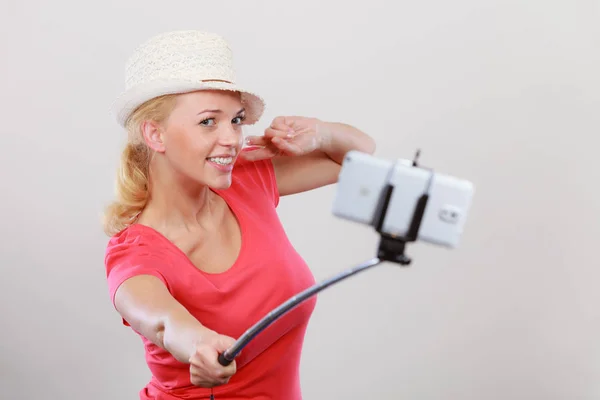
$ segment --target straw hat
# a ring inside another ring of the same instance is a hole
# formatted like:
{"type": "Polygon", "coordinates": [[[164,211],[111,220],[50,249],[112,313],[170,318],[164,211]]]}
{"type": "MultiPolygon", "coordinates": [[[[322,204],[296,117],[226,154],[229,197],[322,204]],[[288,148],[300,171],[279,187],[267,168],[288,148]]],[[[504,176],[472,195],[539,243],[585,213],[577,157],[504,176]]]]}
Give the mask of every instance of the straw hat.
{"type": "Polygon", "coordinates": [[[129,116],[136,108],[152,98],[167,94],[182,93],[200,90],[226,90],[240,92],[242,101],[246,110],[246,123],[252,124],[258,121],[264,111],[265,103],[261,97],[236,85],[231,49],[225,39],[217,34],[192,30],[166,32],[150,39],[138,47],[127,61],[125,71],[125,90],[113,103],[112,110],[119,124],[124,126],[129,116]]]}

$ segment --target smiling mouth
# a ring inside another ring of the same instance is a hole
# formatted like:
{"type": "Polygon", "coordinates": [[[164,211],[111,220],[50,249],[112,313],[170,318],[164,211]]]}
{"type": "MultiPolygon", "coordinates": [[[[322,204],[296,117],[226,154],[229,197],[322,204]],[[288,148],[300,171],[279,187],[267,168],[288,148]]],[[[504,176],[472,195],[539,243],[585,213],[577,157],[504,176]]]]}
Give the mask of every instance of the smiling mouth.
{"type": "Polygon", "coordinates": [[[226,166],[229,165],[233,163],[233,157],[210,157],[206,159],[209,161],[217,164],[226,166]]]}

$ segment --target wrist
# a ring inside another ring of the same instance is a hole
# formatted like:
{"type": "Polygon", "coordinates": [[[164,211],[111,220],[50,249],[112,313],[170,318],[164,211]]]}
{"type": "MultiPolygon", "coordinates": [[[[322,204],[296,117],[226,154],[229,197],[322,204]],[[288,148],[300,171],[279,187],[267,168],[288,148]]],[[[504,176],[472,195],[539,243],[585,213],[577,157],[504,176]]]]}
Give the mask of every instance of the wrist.
{"type": "Polygon", "coordinates": [[[342,123],[318,121],[319,133],[319,147],[321,151],[327,155],[338,164],[342,163],[346,153],[352,150],[356,150],[370,154],[374,154],[375,146],[374,140],[369,136],[352,126],[342,123]]]}
{"type": "Polygon", "coordinates": [[[329,153],[331,151],[333,139],[334,131],[331,123],[319,120],[317,120],[316,125],[316,129],[318,144],[318,150],[325,153],[329,153]]]}
{"type": "Polygon", "coordinates": [[[190,359],[196,352],[197,347],[206,341],[207,337],[211,335],[212,331],[193,318],[186,317],[180,318],[171,318],[165,323],[162,338],[163,348],[174,356],[179,362],[188,363],[190,359]]]}

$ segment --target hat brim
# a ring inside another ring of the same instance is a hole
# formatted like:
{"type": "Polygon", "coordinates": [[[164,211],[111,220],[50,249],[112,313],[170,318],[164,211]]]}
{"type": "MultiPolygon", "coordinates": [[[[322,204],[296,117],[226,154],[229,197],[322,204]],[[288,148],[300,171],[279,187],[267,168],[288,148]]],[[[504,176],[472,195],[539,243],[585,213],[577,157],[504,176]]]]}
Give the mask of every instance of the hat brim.
{"type": "Polygon", "coordinates": [[[130,115],[141,105],[147,101],[160,96],[171,94],[180,94],[203,90],[219,90],[239,92],[245,110],[245,123],[250,125],[256,123],[261,117],[265,108],[265,102],[261,97],[254,93],[247,90],[243,89],[232,83],[216,81],[198,82],[183,80],[170,80],[156,80],[140,85],[138,85],[122,93],[114,102],[111,107],[112,112],[119,124],[124,127],[130,115]]]}

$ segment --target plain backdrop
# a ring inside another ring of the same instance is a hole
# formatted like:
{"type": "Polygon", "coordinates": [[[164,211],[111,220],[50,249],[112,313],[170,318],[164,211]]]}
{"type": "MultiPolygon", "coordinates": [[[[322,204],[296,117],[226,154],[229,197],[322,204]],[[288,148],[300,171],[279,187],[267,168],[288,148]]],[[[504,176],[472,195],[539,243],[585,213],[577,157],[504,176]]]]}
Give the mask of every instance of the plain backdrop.
{"type": "MultiPolygon", "coordinates": [[[[389,263],[322,292],[308,331],[302,361],[301,377],[305,399],[518,400],[590,400],[600,398],[600,305],[598,243],[600,236],[600,171],[596,162],[600,116],[600,4],[597,0],[513,0],[337,1],[101,1],[3,1],[0,14],[1,178],[0,201],[0,399],[133,400],[149,378],[139,337],[122,325],[108,298],[103,258],[106,241],[99,222],[102,209],[112,199],[114,175],[125,136],[107,110],[123,87],[125,59],[142,40],[167,30],[199,29],[222,33],[231,43],[240,82],[259,91],[269,103],[264,119],[248,133],[259,134],[277,115],[303,115],[353,124],[371,134],[378,142],[378,158],[409,158],[421,147],[423,165],[473,181],[478,188],[460,247],[451,251],[418,242],[408,250],[415,263],[407,269],[389,263]]],[[[291,239],[319,281],[375,255],[377,238],[371,229],[333,217],[330,210],[336,186],[282,199],[279,212],[291,239]]]]}

